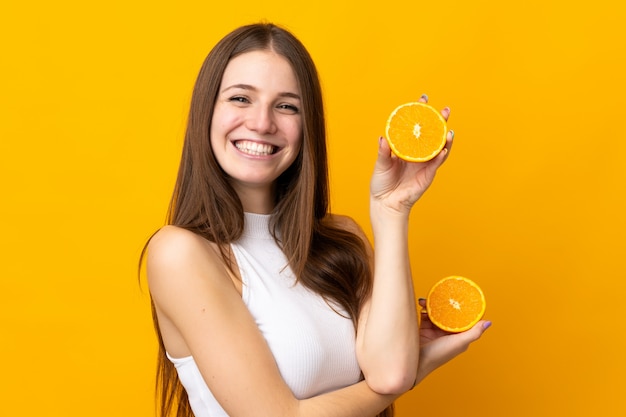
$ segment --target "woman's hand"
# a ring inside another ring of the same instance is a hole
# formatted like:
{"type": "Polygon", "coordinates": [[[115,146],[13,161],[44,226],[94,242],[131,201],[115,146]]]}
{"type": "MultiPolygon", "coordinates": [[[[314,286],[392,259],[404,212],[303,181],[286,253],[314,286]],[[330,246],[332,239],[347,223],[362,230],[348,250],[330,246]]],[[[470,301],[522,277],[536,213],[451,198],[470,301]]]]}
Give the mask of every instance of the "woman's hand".
{"type": "Polygon", "coordinates": [[[422,308],[420,330],[420,358],[417,375],[416,384],[422,380],[430,373],[451,360],[468,349],[469,345],[480,338],[484,332],[491,324],[491,322],[482,320],[470,329],[464,332],[458,333],[450,333],[437,328],[430,320],[425,310],[425,300],[420,299],[419,303],[422,308]]]}
{"type": "MultiPolygon", "coordinates": [[[[454,137],[454,131],[448,131],[446,145],[434,159],[421,163],[404,161],[393,154],[387,141],[382,136],[379,140],[379,148],[378,157],[371,181],[370,188],[372,203],[379,203],[393,212],[397,212],[401,214],[408,214],[411,208],[431,184],[438,169],[448,157],[454,137]]],[[[447,121],[451,110],[446,107],[440,112],[447,121]]],[[[425,95],[419,101],[424,103],[428,102],[425,95]]]]}

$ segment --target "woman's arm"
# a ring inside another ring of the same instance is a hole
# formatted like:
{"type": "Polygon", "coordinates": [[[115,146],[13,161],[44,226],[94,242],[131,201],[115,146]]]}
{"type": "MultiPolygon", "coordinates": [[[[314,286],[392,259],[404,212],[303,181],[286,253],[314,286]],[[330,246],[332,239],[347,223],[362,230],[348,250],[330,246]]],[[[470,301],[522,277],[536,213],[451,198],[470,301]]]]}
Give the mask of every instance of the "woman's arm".
{"type": "Polygon", "coordinates": [[[157,233],[149,244],[147,262],[149,288],[156,308],[165,345],[169,353],[177,356],[192,355],[206,383],[215,397],[231,417],[263,416],[272,417],[354,417],[375,416],[393,402],[398,396],[377,394],[363,381],[352,386],[305,400],[297,400],[282,378],[269,348],[238,292],[214,245],[191,232],[169,225],[157,233]]]}
{"type": "MultiPolygon", "coordinates": [[[[242,300],[214,245],[184,229],[168,226],[157,233],[150,242],[147,261],[149,286],[159,319],[159,323],[168,353],[180,357],[192,354],[205,381],[213,394],[231,417],[246,417],[252,415],[259,417],[360,417],[375,416],[393,402],[399,395],[382,395],[373,391],[365,381],[333,392],[302,400],[296,399],[282,378],[268,346],[242,300]]],[[[446,335],[424,331],[421,336],[431,338],[423,342],[420,364],[417,370],[418,383],[435,369],[465,350],[470,343],[480,337],[484,328],[477,326],[464,334],[446,335]]]]}
{"type": "Polygon", "coordinates": [[[374,391],[386,394],[401,393],[411,388],[415,380],[419,356],[419,341],[418,320],[407,250],[407,220],[399,217],[388,221],[380,221],[378,225],[373,225],[375,250],[374,257],[374,274],[372,294],[370,299],[364,307],[359,322],[357,337],[357,357],[366,381],[374,391]]]}
{"type": "MultiPolygon", "coordinates": [[[[371,183],[370,215],[374,239],[374,275],[372,296],[360,315],[357,337],[357,356],[367,382],[374,391],[385,394],[401,393],[412,387],[416,379],[419,360],[419,326],[408,252],[408,222],[411,208],[431,184],[438,168],[446,159],[452,144],[452,136],[450,133],[446,145],[439,155],[432,160],[424,163],[410,163],[393,156],[388,144],[382,137],[379,143],[378,157],[371,183]]],[[[449,109],[442,110],[442,115],[447,119],[449,115],[449,109]]]]}

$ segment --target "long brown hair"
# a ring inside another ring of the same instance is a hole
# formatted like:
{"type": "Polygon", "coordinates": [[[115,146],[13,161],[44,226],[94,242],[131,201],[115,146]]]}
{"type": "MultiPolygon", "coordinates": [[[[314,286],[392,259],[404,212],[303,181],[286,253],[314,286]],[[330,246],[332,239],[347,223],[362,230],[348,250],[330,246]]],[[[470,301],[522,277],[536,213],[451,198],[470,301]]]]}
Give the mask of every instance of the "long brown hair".
{"type": "MultiPolygon", "coordinates": [[[[212,152],[209,134],[216,98],[226,66],[231,59],[244,53],[256,50],[270,50],[288,59],[299,83],[302,100],[303,137],[301,149],[295,161],[276,181],[276,199],[271,218],[272,232],[288,259],[291,268],[300,282],[330,302],[336,303],[344,309],[355,325],[363,303],[371,291],[371,274],[365,246],[361,238],[335,224],[329,214],[329,188],[325,123],[321,88],[316,68],[308,52],[299,40],[286,30],[270,23],[261,23],[241,27],[228,34],[209,53],[201,68],[193,91],[179,172],[168,212],[167,223],[190,230],[219,245],[225,265],[232,265],[227,245],[238,239],[243,231],[244,215],[242,204],[212,152]]],[[[193,417],[190,406],[173,364],[167,358],[153,305],[153,316],[159,341],[159,351],[157,377],[157,410],[159,416],[193,417]]],[[[392,417],[394,407],[390,407],[379,416],[392,417]]]]}

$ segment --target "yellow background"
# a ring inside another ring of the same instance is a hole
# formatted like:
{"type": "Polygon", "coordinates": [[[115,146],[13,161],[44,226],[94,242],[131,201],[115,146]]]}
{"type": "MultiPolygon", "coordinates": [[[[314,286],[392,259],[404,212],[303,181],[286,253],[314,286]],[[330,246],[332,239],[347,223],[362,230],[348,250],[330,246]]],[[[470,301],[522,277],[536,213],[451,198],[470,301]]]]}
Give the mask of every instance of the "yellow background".
{"type": "Polygon", "coordinates": [[[219,38],[236,26],[265,19],[288,26],[307,44],[319,67],[327,104],[334,211],[350,214],[367,228],[367,182],[386,118],[395,106],[428,93],[435,107],[451,106],[450,127],[457,131],[453,154],[412,216],[411,253],[418,294],[422,295],[441,277],[454,274],[466,275],[482,285],[488,300],[487,317],[495,323],[482,340],[398,402],[398,415],[529,416],[626,416],[626,338],[624,332],[626,203],[625,134],[625,8],[619,1],[457,1],[347,2],[322,0],[314,2],[106,1],[7,1],[0,6],[0,174],[2,201],[0,208],[0,358],[2,366],[0,414],[8,416],[151,416],[155,347],[147,294],[139,287],[136,276],[137,259],[145,239],[162,224],[177,167],[191,87],[204,56],[219,38]]]}

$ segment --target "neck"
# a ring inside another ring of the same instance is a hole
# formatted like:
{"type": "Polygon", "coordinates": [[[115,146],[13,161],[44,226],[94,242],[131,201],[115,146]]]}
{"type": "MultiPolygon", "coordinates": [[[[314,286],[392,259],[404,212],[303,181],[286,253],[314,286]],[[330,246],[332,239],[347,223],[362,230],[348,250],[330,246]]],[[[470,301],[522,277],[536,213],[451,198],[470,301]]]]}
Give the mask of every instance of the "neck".
{"type": "Polygon", "coordinates": [[[264,214],[269,214],[273,211],[275,204],[275,197],[274,186],[264,187],[248,187],[235,185],[235,189],[242,203],[244,211],[249,213],[264,214]]]}

